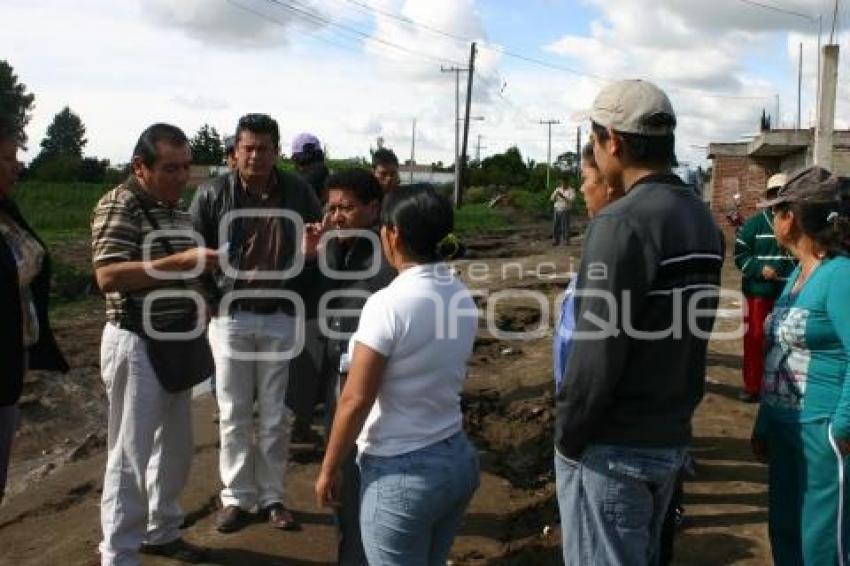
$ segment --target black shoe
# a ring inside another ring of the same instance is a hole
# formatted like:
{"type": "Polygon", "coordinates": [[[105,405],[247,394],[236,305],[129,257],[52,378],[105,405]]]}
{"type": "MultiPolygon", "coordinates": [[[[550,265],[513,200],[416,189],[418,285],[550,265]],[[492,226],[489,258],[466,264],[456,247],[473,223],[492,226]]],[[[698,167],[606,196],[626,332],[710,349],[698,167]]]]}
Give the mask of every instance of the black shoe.
{"type": "Polygon", "coordinates": [[[285,507],[282,503],[275,503],[266,507],[261,511],[261,515],[267,519],[271,526],[277,529],[291,531],[300,530],[300,524],[294,516],[292,512],[285,507]]]}
{"type": "Polygon", "coordinates": [[[760,394],[755,394],[749,393],[745,391],[739,393],[738,398],[741,402],[752,404],[760,402],[760,394]]]}
{"type": "Polygon", "coordinates": [[[159,545],[143,544],[140,549],[140,553],[150,555],[167,557],[182,562],[197,564],[207,562],[209,558],[209,550],[186,542],[182,537],[168,543],[159,545]]]}
{"type": "Polygon", "coordinates": [[[297,418],[293,424],[291,432],[291,442],[295,444],[316,444],[321,442],[321,437],[313,430],[309,421],[305,419],[299,419],[297,418]]]}
{"type": "Polygon", "coordinates": [[[217,513],[215,522],[217,531],[221,533],[231,533],[240,530],[250,523],[252,519],[251,514],[243,510],[238,505],[228,505],[223,508],[217,513]]]}

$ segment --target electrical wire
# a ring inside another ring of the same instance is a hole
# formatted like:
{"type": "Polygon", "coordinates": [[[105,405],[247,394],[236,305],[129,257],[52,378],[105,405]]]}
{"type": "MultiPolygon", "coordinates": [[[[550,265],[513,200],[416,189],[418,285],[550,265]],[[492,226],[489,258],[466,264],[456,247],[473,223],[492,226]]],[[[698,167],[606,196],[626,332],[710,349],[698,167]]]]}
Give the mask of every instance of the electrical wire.
{"type": "MultiPolygon", "coordinates": [[[[401,14],[371,6],[359,0],[344,0],[344,1],[372,14],[378,14],[395,19],[413,27],[417,27],[456,41],[468,44],[474,41],[482,48],[497,52],[512,58],[553,70],[591,79],[598,82],[613,82],[614,78],[580,70],[567,66],[547,61],[517,52],[481,39],[476,40],[458,35],[412,19],[401,14]]],[[[717,93],[700,89],[685,87],[675,87],[666,89],[669,92],[688,92],[701,95],[705,97],[735,100],[760,100],[769,99],[772,95],[740,95],[728,93],[717,93]]],[[[795,15],[810,19],[809,16],[791,12],[795,15]]],[[[756,0],[740,0],[746,2],[753,2],[760,5],[756,0]]]]}
{"type": "Polygon", "coordinates": [[[265,0],[267,3],[276,5],[291,12],[298,17],[304,18],[336,28],[355,36],[368,41],[372,41],[386,46],[421,58],[425,58],[443,64],[449,64],[459,66],[462,65],[456,61],[443,57],[417,51],[387,40],[379,36],[365,32],[353,26],[338,22],[330,18],[316,14],[310,11],[308,7],[303,4],[304,9],[283,0],[265,0]]]}
{"type": "Polygon", "coordinates": [[[775,12],[807,19],[811,22],[817,22],[817,18],[812,16],[777,6],[768,4],[754,0],[737,0],[740,2],[752,6],[761,8],[775,12]]]}

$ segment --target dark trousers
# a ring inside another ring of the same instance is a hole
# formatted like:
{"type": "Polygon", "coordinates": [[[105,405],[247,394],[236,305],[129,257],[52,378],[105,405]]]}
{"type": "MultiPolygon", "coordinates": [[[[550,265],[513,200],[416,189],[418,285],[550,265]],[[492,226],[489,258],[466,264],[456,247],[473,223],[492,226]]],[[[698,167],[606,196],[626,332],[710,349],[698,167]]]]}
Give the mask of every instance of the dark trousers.
{"type": "Polygon", "coordinates": [[[286,396],[286,403],[297,419],[302,419],[312,424],[315,404],[321,401],[325,386],[322,378],[323,374],[324,342],[321,335],[317,319],[306,319],[305,326],[305,342],[303,350],[292,360],[289,371],[289,378],[286,396]]]}
{"type": "MultiPolygon", "coordinates": [[[[368,566],[361,536],[360,523],[360,472],[356,462],[356,448],[348,456],[341,466],[342,482],[338,496],[341,505],[334,510],[335,520],[338,530],[338,554],[337,563],[342,566],[368,566]]],[[[327,386],[326,396],[328,408],[326,412],[326,442],[330,437],[337,400],[344,384],[344,377],[337,372],[333,372],[327,381],[327,386]]]]}
{"type": "Polygon", "coordinates": [[[660,566],[666,566],[673,563],[674,548],[674,544],[676,533],[679,527],[683,511],[682,505],[684,497],[683,488],[684,479],[681,471],[676,481],[676,486],[665,516],[662,528],[660,550],[660,566]]]}
{"type": "Polygon", "coordinates": [[[2,502],[5,490],[7,478],[7,473],[11,455],[12,445],[19,419],[19,410],[17,405],[11,405],[7,406],[0,406],[0,502],[2,502]]]}
{"type": "Polygon", "coordinates": [[[562,241],[569,245],[570,239],[570,215],[568,210],[559,211],[555,209],[553,219],[553,239],[554,245],[558,245],[562,241]]]}

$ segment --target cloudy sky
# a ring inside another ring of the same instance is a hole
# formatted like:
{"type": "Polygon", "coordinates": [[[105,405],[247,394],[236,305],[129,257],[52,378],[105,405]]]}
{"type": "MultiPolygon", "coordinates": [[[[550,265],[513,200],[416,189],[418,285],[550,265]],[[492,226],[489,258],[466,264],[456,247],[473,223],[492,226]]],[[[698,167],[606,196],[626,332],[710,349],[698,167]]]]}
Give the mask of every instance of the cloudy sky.
{"type": "MultiPolygon", "coordinates": [[[[409,158],[412,120],[417,119],[417,162],[454,161],[454,74],[441,72],[441,66],[467,66],[470,40],[480,43],[472,113],[485,119],[471,123],[470,147],[473,158],[479,134],[484,156],[517,144],[524,154],[540,161],[546,159],[546,129],[538,121],[555,118],[562,123],[553,127],[553,155],[575,148],[577,127],[588,128],[583,116],[598,89],[611,79],[639,77],[654,81],[668,92],[679,115],[678,150],[681,159],[702,162],[709,141],[733,141],[756,129],[762,108],[775,115],[778,95],[781,123],[791,128],[796,120],[797,63],[799,44],[804,43],[803,126],[814,121],[818,15],[823,14],[824,38],[830,36],[833,0],[428,0],[3,0],[0,58],[6,58],[36,98],[26,159],[32,158],[53,115],[68,105],[81,116],[88,130],[87,154],[125,163],[140,130],[154,121],[172,121],[192,135],[204,122],[230,133],[241,113],[268,112],[279,120],[286,154],[289,140],[302,130],[317,133],[334,157],[365,156],[380,135],[403,158],[409,158]]],[[[836,40],[843,46],[837,127],[850,126],[850,35],[850,8],[844,7],[837,19],[836,40]]]]}

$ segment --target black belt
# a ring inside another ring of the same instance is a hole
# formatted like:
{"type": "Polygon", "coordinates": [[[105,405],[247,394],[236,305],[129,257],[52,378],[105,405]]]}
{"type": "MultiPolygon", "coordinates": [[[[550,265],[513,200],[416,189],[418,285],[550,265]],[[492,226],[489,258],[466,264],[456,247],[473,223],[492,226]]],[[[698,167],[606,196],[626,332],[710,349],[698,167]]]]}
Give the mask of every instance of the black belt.
{"type": "Polygon", "coordinates": [[[294,312],[293,305],[274,302],[270,302],[266,304],[259,302],[253,302],[235,301],[232,306],[233,311],[248,312],[255,314],[267,315],[281,313],[292,315],[294,312]]]}

